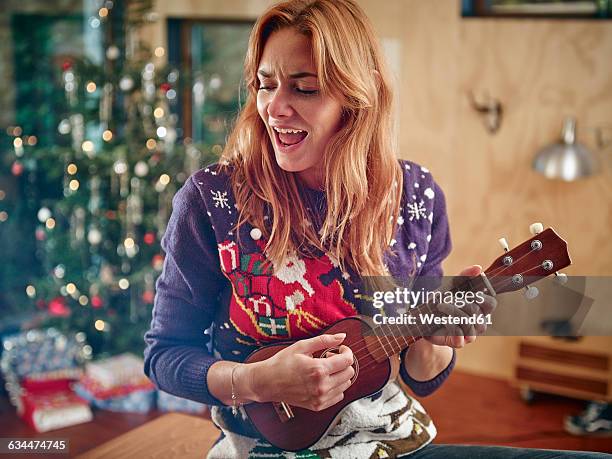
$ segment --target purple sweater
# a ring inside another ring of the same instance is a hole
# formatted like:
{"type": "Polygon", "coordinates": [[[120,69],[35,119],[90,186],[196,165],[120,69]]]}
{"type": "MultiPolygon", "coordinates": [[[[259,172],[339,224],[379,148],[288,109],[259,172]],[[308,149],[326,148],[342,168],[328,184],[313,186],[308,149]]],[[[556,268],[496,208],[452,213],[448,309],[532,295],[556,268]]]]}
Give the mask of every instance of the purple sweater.
{"type": "MultiPolygon", "coordinates": [[[[156,284],[156,294],[150,330],[145,335],[145,373],[158,388],[174,395],[212,405],[222,405],[207,389],[207,371],[217,359],[242,361],[257,347],[274,341],[304,338],[342,318],[360,313],[359,291],[354,274],[342,273],[337,263],[326,254],[311,258],[291,258],[282,266],[266,269],[262,248],[264,243],[260,230],[247,224],[240,227],[240,238],[235,234],[234,227],[238,214],[228,176],[214,164],[193,174],[173,198],[173,211],[161,245],[166,253],[163,271],[156,284]]],[[[444,196],[427,169],[407,161],[400,161],[404,174],[404,188],[401,211],[392,248],[396,255],[387,257],[387,265],[394,276],[406,278],[412,273],[422,276],[442,276],[441,263],[451,248],[444,196]]],[[[447,368],[430,381],[421,382],[413,380],[402,366],[400,373],[407,385],[419,396],[428,395],[441,385],[453,368],[455,355],[447,368]]],[[[310,224],[319,225],[326,210],[324,192],[304,188],[304,198],[311,214],[310,224]]]]}

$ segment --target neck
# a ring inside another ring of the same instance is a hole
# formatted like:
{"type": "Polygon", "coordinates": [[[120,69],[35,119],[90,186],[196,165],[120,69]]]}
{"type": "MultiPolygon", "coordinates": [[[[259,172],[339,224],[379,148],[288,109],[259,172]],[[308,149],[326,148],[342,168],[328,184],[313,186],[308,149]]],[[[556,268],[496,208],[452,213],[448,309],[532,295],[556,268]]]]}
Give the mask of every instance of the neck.
{"type": "MultiPolygon", "coordinates": [[[[399,353],[423,337],[432,335],[442,327],[433,323],[430,324],[422,322],[421,317],[428,315],[432,317],[442,315],[435,303],[424,303],[412,308],[408,312],[402,315],[402,319],[401,323],[379,325],[373,328],[372,332],[375,339],[370,341],[371,346],[376,354],[381,356],[381,358],[386,358],[399,353]]],[[[484,285],[480,276],[466,279],[463,283],[449,290],[450,292],[463,291],[476,291],[484,289],[484,285]]]]}

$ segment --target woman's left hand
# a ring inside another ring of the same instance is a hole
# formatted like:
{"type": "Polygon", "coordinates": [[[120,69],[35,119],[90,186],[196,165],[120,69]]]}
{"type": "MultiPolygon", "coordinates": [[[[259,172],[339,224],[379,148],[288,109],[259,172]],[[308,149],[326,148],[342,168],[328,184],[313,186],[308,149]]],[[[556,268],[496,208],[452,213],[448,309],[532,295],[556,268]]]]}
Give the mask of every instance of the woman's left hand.
{"type": "MultiPolygon", "coordinates": [[[[439,330],[439,332],[427,338],[428,341],[436,345],[444,346],[448,346],[452,348],[461,348],[470,343],[475,341],[477,336],[485,333],[487,328],[486,324],[466,325],[449,325],[439,330]]],[[[496,299],[489,295],[483,294],[485,300],[481,303],[473,302],[462,307],[450,304],[442,304],[438,305],[439,310],[445,314],[457,317],[465,317],[491,314],[494,310],[497,304],[496,299]]],[[[473,265],[462,270],[459,276],[464,276],[471,277],[478,276],[482,271],[482,267],[478,265],[473,265]]]]}

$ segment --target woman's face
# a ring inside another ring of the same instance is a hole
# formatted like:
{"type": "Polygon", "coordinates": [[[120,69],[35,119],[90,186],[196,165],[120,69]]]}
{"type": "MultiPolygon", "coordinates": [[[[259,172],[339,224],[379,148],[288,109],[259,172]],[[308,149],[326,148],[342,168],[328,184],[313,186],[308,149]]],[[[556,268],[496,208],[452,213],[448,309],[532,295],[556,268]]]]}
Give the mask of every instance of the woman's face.
{"type": "Polygon", "coordinates": [[[297,173],[307,186],[314,188],[320,187],[323,182],[322,171],[322,158],[330,138],[340,129],[342,108],[341,104],[330,95],[321,93],[313,59],[310,39],[291,28],[286,28],[275,32],[268,38],[258,68],[259,89],[257,96],[257,106],[259,114],[265,124],[273,146],[277,163],[285,171],[297,173]]]}

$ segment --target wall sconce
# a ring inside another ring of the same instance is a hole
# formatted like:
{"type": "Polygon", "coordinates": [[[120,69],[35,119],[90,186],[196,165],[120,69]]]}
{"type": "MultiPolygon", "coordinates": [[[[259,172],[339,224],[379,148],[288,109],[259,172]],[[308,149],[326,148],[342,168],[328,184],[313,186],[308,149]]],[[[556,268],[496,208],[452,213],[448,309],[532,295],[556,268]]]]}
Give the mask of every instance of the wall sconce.
{"type": "Polygon", "coordinates": [[[599,168],[595,156],[583,145],[576,142],[576,120],[572,117],[566,117],[561,135],[561,142],[550,145],[540,150],[535,157],[532,165],[533,169],[550,179],[558,179],[570,182],[582,178],[590,176],[596,173],[599,168]]]}
{"type": "Polygon", "coordinates": [[[472,108],[482,116],[486,128],[489,133],[494,134],[500,129],[503,113],[503,108],[499,100],[489,96],[488,92],[485,92],[484,101],[480,102],[476,101],[474,94],[471,90],[468,95],[472,108]]]}

